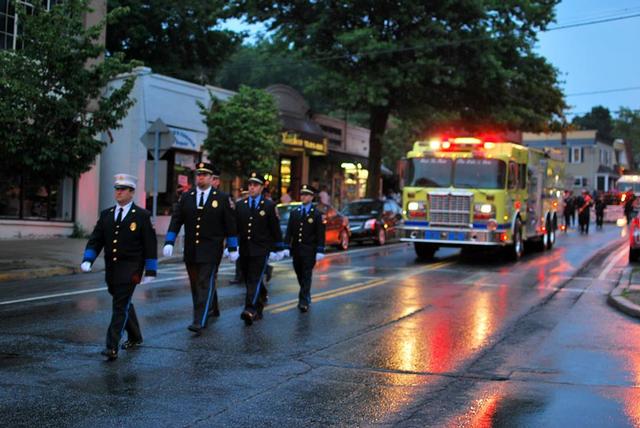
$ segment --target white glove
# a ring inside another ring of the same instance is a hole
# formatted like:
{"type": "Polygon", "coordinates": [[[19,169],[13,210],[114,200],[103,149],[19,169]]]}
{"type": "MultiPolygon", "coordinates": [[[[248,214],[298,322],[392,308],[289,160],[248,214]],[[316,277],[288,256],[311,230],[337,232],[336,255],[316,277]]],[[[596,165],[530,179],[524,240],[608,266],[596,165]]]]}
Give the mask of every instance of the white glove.
{"type": "Polygon", "coordinates": [[[286,253],[287,250],[282,250],[278,252],[277,251],[278,260],[282,260],[283,259],[287,256],[286,253]]]}
{"type": "Polygon", "coordinates": [[[278,256],[279,257],[277,253],[274,252],[270,252],[269,256],[268,261],[277,261],[279,260],[278,256]]]}
{"type": "Polygon", "coordinates": [[[163,247],[163,254],[165,257],[169,257],[172,256],[173,250],[173,245],[169,244],[168,244],[163,247]]]}
{"type": "Polygon", "coordinates": [[[223,251],[223,258],[229,258],[230,254],[228,249],[226,247],[223,251]]]}
{"type": "Polygon", "coordinates": [[[92,267],[92,266],[91,262],[87,261],[81,263],[80,267],[83,273],[84,272],[90,272],[92,267]]]}
{"type": "Polygon", "coordinates": [[[228,252],[229,256],[229,260],[232,262],[236,262],[238,260],[239,256],[239,251],[228,252]]]}
{"type": "Polygon", "coordinates": [[[286,249],[280,252],[283,254],[283,258],[287,258],[290,257],[290,250],[288,249],[286,249]]]}
{"type": "Polygon", "coordinates": [[[316,253],[316,261],[320,261],[324,259],[325,258],[325,254],[323,253],[316,253]]]}
{"type": "Polygon", "coordinates": [[[151,276],[143,276],[141,283],[142,284],[147,284],[152,282],[153,280],[154,282],[155,277],[151,276]]]}

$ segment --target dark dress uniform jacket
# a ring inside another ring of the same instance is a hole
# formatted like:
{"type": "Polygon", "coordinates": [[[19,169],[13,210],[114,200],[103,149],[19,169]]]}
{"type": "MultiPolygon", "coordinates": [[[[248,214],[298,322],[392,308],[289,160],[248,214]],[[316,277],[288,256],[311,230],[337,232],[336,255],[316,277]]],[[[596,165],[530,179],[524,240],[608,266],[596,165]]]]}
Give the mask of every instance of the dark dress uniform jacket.
{"type": "Polygon", "coordinates": [[[202,210],[197,208],[197,191],[193,189],[182,194],[174,208],[166,239],[166,244],[174,245],[175,239],[180,229],[184,224],[185,234],[184,262],[189,263],[212,263],[218,261],[224,238],[228,238],[228,246],[230,250],[235,250],[237,238],[237,232],[235,215],[228,195],[224,192],[212,188],[202,210]]]}
{"type": "Polygon", "coordinates": [[[290,247],[292,256],[305,256],[314,257],[319,252],[324,253],[325,235],[325,226],[323,223],[321,213],[312,205],[307,214],[303,214],[304,208],[300,207],[291,211],[285,236],[285,246],[290,247]]]}
{"type": "Polygon", "coordinates": [[[273,251],[279,251],[283,249],[282,236],[280,228],[279,220],[276,214],[276,207],[275,203],[262,197],[257,207],[252,211],[250,207],[250,198],[238,203],[236,211],[238,221],[240,256],[266,256],[273,251]]]}
{"type": "Polygon", "coordinates": [[[108,285],[125,284],[139,284],[144,270],[148,276],[155,276],[157,268],[157,239],[155,231],[151,223],[149,211],[132,204],[131,208],[118,227],[115,220],[116,206],[107,209],[101,212],[100,216],[87,244],[83,260],[93,263],[103,248],[106,268],[105,279],[108,285]]]}

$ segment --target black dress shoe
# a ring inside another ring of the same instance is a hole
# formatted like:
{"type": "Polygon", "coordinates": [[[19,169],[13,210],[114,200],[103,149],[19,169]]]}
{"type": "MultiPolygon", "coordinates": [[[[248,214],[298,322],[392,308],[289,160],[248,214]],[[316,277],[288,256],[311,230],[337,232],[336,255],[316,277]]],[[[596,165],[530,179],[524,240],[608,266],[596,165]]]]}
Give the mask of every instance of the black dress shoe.
{"type": "Polygon", "coordinates": [[[272,276],[273,270],[273,266],[269,265],[267,265],[266,272],[266,282],[270,282],[272,276]]]}
{"type": "Polygon", "coordinates": [[[300,312],[305,313],[309,310],[309,306],[305,304],[300,304],[299,303],[298,308],[300,311],[300,312]]]}
{"type": "Polygon", "coordinates": [[[188,326],[188,330],[189,330],[195,333],[200,333],[202,329],[202,327],[200,324],[194,323],[188,326]]]}
{"type": "Polygon", "coordinates": [[[108,361],[112,361],[116,359],[118,355],[117,349],[113,349],[107,348],[102,351],[101,352],[102,355],[106,357],[107,357],[108,361]]]}
{"type": "Polygon", "coordinates": [[[123,343],[121,347],[121,349],[126,350],[131,350],[136,348],[143,343],[142,339],[138,340],[128,340],[123,343]]]}
{"type": "Polygon", "coordinates": [[[241,318],[245,323],[245,325],[249,326],[253,323],[255,315],[249,311],[248,310],[244,310],[241,314],[241,318]]]}
{"type": "Polygon", "coordinates": [[[215,317],[219,317],[220,315],[220,310],[216,308],[215,310],[214,308],[212,315],[215,317]]]}

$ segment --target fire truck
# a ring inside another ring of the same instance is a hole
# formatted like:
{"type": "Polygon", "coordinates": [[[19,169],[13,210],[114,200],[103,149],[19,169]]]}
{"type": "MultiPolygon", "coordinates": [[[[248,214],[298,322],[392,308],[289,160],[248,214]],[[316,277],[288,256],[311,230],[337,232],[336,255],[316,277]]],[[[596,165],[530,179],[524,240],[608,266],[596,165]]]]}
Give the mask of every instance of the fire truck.
{"type": "Polygon", "coordinates": [[[408,154],[404,177],[403,200],[403,220],[400,230],[401,241],[413,242],[417,256],[423,259],[431,258],[440,247],[482,248],[499,247],[506,258],[517,261],[523,254],[525,241],[529,241],[541,250],[552,248],[555,242],[559,215],[558,210],[565,181],[563,156],[558,152],[529,148],[493,135],[465,135],[461,136],[444,136],[414,143],[413,148],[408,154]]]}

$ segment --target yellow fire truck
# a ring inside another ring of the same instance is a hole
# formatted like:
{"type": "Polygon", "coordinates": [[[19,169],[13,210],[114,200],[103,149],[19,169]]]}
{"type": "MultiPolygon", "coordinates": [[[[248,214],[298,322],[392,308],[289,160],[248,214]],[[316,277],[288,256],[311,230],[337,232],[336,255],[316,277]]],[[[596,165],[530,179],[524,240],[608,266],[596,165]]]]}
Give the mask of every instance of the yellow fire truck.
{"type": "Polygon", "coordinates": [[[558,223],[558,210],[564,183],[564,163],[559,153],[538,150],[507,141],[504,137],[488,135],[444,136],[414,143],[413,150],[408,153],[403,194],[403,223],[400,228],[401,241],[414,243],[417,256],[424,259],[431,258],[439,247],[501,247],[507,259],[516,260],[523,255],[525,241],[531,241],[540,249],[551,249],[555,242],[558,223]]]}

